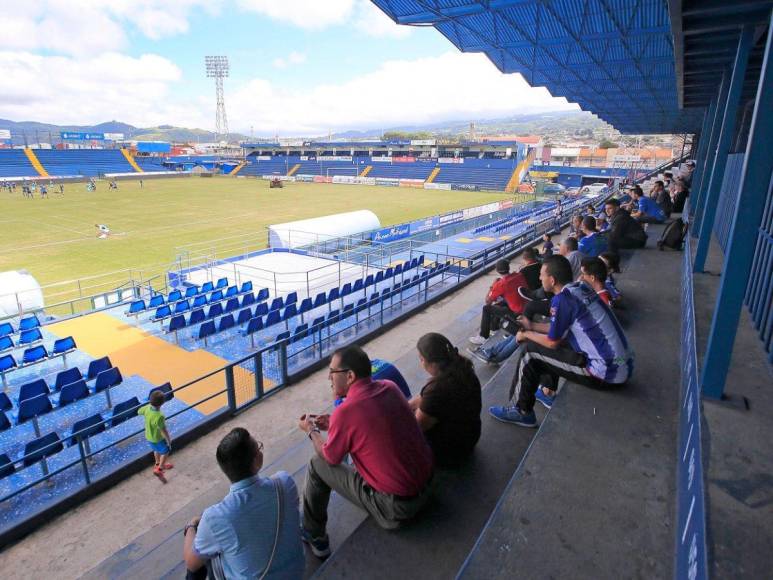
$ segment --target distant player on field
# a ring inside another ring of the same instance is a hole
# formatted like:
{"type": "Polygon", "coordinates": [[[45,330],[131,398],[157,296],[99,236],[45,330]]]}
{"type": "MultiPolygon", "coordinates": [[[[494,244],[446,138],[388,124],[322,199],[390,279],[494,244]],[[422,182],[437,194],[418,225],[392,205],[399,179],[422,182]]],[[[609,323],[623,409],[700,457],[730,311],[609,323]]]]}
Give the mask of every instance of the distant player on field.
{"type": "Polygon", "coordinates": [[[97,229],[97,239],[104,239],[108,238],[110,234],[110,230],[108,226],[103,224],[94,224],[97,229]]]}

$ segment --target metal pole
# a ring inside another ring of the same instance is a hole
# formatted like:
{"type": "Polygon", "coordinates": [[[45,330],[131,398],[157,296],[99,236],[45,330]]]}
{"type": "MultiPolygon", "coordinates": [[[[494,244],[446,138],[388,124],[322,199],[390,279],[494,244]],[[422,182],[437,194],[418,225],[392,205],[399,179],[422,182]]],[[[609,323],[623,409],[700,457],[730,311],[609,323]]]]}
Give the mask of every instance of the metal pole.
{"type": "Polygon", "coordinates": [[[256,398],[259,399],[263,397],[264,393],[263,371],[262,364],[262,351],[257,353],[254,357],[254,369],[255,390],[256,398]]]}
{"type": "Polygon", "coordinates": [[[236,409],[236,400],[234,380],[234,374],[233,365],[231,365],[225,368],[226,391],[229,410],[233,413],[236,409]]]}
{"type": "Polygon", "coordinates": [[[86,451],[84,448],[84,442],[82,436],[78,434],[77,440],[82,468],[83,468],[84,476],[86,483],[86,485],[90,485],[91,481],[87,462],[86,457],[86,451]]]}
{"type": "Polygon", "coordinates": [[[725,259],[702,371],[700,376],[702,392],[707,397],[718,398],[722,397],[736,335],[741,309],[754,255],[754,248],[767,198],[771,196],[770,179],[773,169],[773,144],[769,138],[773,125],[773,56],[770,49],[773,44],[773,17],[772,13],[754,110],[740,181],[738,198],[729,237],[725,259]]]}
{"type": "Polygon", "coordinates": [[[722,126],[717,144],[716,156],[712,169],[711,177],[704,198],[703,215],[696,213],[697,225],[701,228],[693,267],[693,272],[703,272],[708,251],[716,214],[718,199],[724,177],[728,154],[736,124],[736,115],[740,99],[750,51],[752,47],[754,29],[753,25],[746,25],[743,29],[739,40],[722,126]]]}

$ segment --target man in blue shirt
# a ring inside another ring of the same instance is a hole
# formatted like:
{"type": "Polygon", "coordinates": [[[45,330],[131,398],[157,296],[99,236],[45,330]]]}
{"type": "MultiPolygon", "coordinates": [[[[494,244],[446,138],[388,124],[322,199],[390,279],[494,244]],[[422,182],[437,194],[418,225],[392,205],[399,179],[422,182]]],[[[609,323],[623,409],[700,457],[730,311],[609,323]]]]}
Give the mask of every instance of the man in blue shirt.
{"type": "Polygon", "coordinates": [[[578,242],[578,249],[585,257],[597,257],[603,252],[607,250],[608,244],[606,238],[597,231],[597,220],[592,216],[585,216],[582,221],[581,229],[584,235],[578,242]]]}
{"type": "Polygon", "coordinates": [[[635,209],[631,212],[632,217],[642,223],[663,223],[666,218],[665,214],[661,208],[654,199],[644,196],[642,190],[638,186],[633,188],[631,193],[633,202],[635,209]]]}
{"type": "Polygon", "coordinates": [[[510,401],[517,400],[509,405],[490,407],[489,412],[495,419],[525,427],[536,427],[537,423],[533,408],[537,399],[547,407],[552,406],[552,397],[538,390],[541,380],[548,377],[554,389],[559,377],[564,377],[573,382],[597,388],[604,388],[625,383],[633,371],[633,353],[619,324],[609,308],[588,285],[582,282],[573,283],[571,266],[564,256],[554,256],[543,262],[541,277],[544,290],[554,293],[550,311],[551,319],[549,323],[537,323],[521,318],[524,330],[517,332],[516,339],[522,344],[520,361],[510,389],[510,401]]]}
{"type": "Polygon", "coordinates": [[[299,499],[296,486],[287,472],[279,472],[270,478],[261,478],[258,474],[263,464],[262,443],[256,441],[245,428],[235,428],[223,438],[217,449],[216,457],[220,467],[232,483],[229,493],[221,502],[206,509],[201,517],[192,519],[184,528],[184,556],[189,578],[206,578],[207,566],[213,569],[212,576],[233,579],[273,578],[300,579],[303,575],[305,562],[300,537],[299,499]],[[221,575],[215,571],[222,566],[221,575]]]}

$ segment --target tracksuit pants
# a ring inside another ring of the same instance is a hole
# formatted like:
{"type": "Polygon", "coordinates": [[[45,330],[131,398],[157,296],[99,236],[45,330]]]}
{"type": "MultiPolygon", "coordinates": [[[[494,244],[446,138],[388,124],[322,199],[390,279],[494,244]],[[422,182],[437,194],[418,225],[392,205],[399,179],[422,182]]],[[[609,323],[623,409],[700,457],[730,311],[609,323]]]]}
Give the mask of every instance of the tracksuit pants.
{"type": "Polygon", "coordinates": [[[483,306],[481,318],[480,336],[484,338],[488,338],[492,330],[499,328],[499,321],[504,318],[515,320],[519,314],[514,313],[507,305],[497,304],[488,304],[483,306]]]}

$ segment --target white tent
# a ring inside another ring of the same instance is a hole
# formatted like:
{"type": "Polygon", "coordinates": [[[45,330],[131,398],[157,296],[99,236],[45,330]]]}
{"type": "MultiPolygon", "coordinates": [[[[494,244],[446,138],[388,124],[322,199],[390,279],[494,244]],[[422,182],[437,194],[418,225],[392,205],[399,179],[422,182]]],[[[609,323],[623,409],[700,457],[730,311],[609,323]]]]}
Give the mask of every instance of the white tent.
{"type": "Polygon", "coordinates": [[[381,227],[379,219],[372,211],[366,210],[355,211],[284,223],[269,225],[269,248],[298,248],[310,244],[335,238],[349,236],[376,229],[381,227]]]}
{"type": "Polygon", "coordinates": [[[0,318],[18,315],[20,306],[23,311],[42,309],[44,305],[43,294],[40,286],[33,276],[25,270],[13,271],[0,272],[0,318]]]}

